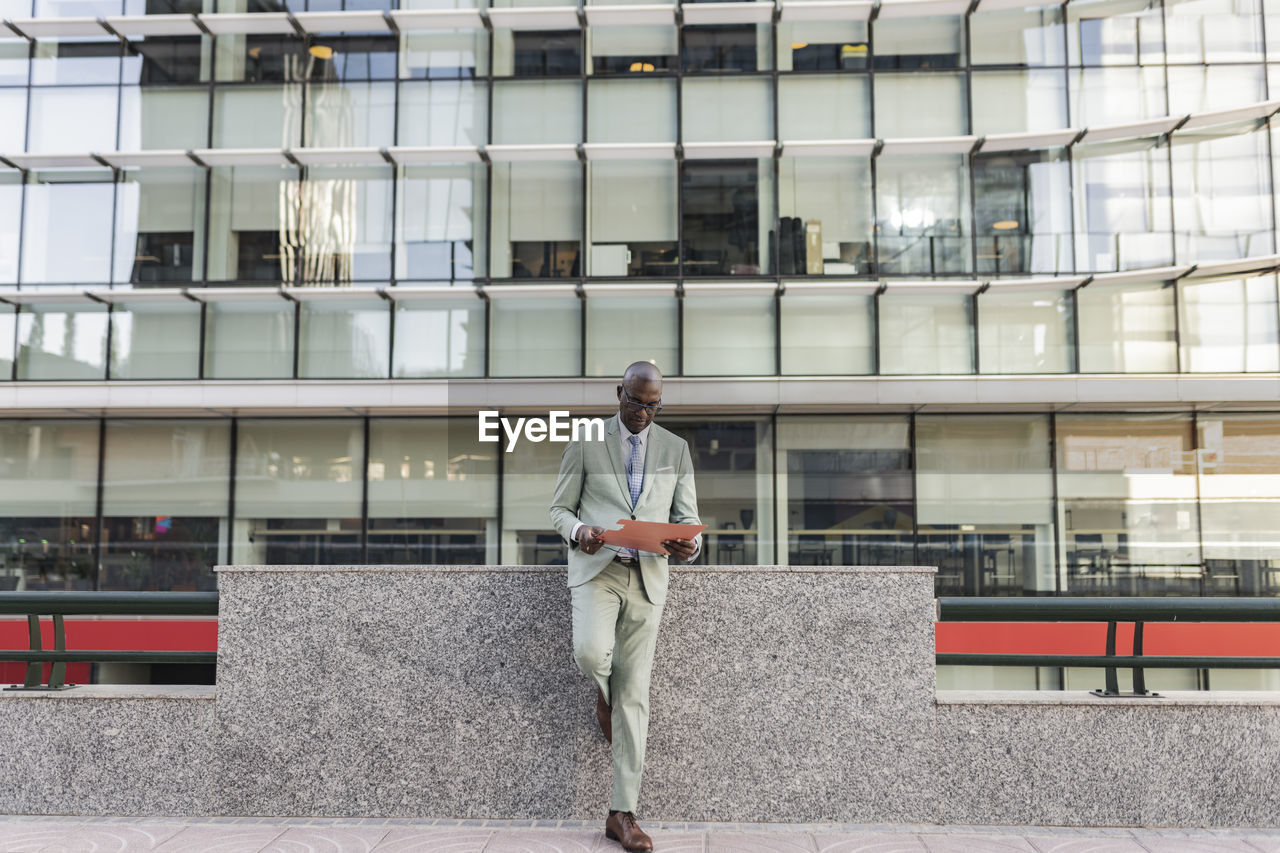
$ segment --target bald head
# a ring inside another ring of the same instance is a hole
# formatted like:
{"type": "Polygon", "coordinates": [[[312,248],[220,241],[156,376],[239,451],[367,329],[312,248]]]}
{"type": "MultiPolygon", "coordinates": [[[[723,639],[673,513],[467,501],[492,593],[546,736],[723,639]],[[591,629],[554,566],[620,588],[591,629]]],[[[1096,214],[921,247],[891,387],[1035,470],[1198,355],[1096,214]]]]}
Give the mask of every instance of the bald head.
{"type": "Polygon", "coordinates": [[[644,361],[637,361],[627,367],[622,380],[624,387],[631,389],[634,382],[656,382],[660,384],[663,378],[661,371],[653,363],[644,361]]]}

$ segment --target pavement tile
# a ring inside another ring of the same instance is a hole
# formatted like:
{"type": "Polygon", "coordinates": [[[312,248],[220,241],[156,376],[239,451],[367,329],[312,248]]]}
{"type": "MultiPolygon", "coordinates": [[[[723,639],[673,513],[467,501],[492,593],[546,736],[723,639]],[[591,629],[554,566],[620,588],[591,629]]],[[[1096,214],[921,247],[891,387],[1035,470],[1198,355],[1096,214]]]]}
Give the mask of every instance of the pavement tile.
{"type": "Polygon", "coordinates": [[[1170,838],[1169,838],[1145,839],[1139,842],[1153,853],[1254,853],[1253,848],[1243,839],[1170,838]]]}
{"type": "Polygon", "coordinates": [[[481,853],[494,834],[493,830],[464,827],[425,827],[421,828],[393,828],[374,849],[374,853],[481,853]]]}
{"type": "Polygon", "coordinates": [[[813,839],[818,848],[818,853],[928,853],[924,846],[924,842],[914,835],[892,835],[884,833],[843,833],[836,835],[825,833],[814,833],[813,839]]]}
{"type": "Polygon", "coordinates": [[[172,824],[122,825],[85,825],[75,829],[63,838],[47,846],[40,848],[40,853],[141,853],[154,850],[167,840],[183,830],[186,824],[172,824]]]}
{"type": "Polygon", "coordinates": [[[797,833],[763,832],[758,831],[750,833],[731,833],[725,832],[709,833],[707,837],[707,853],[816,853],[813,840],[808,834],[797,833]]]}
{"type": "Polygon", "coordinates": [[[261,853],[369,853],[390,832],[389,828],[361,827],[318,826],[305,828],[290,828],[263,848],[261,853]]]}
{"type": "Polygon", "coordinates": [[[996,835],[978,834],[961,836],[957,835],[934,835],[924,834],[919,836],[930,853],[1011,853],[1035,853],[1035,849],[1025,838],[1014,835],[996,835]]]}
{"type": "MultiPolygon", "coordinates": [[[[654,843],[654,853],[706,853],[706,837],[704,833],[666,830],[653,831],[649,833],[654,843]]],[[[599,850],[603,853],[607,851],[611,853],[622,848],[615,842],[605,839],[599,850]]]]}
{"type": "Polygon", "coordinates": [[[819,833],[813,835],[818,853],[927,853],[927,849],[918,836],[910,834],[864,833],[855,834],[847,833],[833,834],[819,833]]]}
{"type": "Polygon", "coordinates": [[[484,849],[484,853],[592,853],[601,847],[604,836],[602,831],[580,830],[541,830],[536,833],[530,832],[498,832],[484,849]]]}
{"type": "Polygon", "coordinates": [[[1036,850],[1042,853],[1147,853],[1147,849],[1131,838],[1095,836],[1091,837],[1071,836],[1042,836],[1028,839],[1036,850]]]}
{"type": "Polygon", "coordinates": [[[229,825],[221,826],[188,826],[156,847],[156,853],[257,853],[285,830],[281,827],[254,827],[229,825]]]}
{"type": "Polygon", "coordinates": [[[1280,837],[1273,835],[1265,835],[1246,834],[1241,837],[1252,847],[1261,853],[1280,853],[1280,837]]]}
{"type": "Polygon", "coordinates": [[[6,823],[0,825],[0,853],[34,853],[44,847],[60,841],[80,827],[79,823],[51,824],[26,823],[18,825],[6,823]]]}

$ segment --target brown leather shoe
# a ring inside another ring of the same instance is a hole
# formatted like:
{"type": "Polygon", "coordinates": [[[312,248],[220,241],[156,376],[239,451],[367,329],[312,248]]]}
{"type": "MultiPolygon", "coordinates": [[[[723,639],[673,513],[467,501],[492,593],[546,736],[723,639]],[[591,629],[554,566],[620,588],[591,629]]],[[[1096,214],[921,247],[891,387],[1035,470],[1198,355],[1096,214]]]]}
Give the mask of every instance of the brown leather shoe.
{"type": "Polygon", "coordinates": [[[640,829],[633,813],[629,812],[611,812],[606,822],[605,833],[608,838],[619,842],[626,851],[653,851],[652,839],[640,829]]]}
{"type": "Polygon", "coordinates": [[[598,685],[597,690],[597,699],[595,711],[597,720],[603,735],[607,742],[612,743],[611,712],[611,708],[605,701],[602,692],[598,685]]]}

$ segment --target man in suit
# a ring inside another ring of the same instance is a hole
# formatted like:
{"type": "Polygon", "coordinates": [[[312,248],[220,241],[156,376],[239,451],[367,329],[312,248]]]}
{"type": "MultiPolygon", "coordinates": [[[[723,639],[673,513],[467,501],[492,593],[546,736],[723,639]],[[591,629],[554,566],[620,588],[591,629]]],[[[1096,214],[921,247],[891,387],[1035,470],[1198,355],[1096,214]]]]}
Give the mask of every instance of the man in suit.
{"type": "MultiPolygon", "coordinates": [[[[605,738],[612,744],[613,782],[606,834],[630,851],[652,851],[652,840],[639,828],[635,816],[647,736],[650,676],[658,627],[666,597],[668,581],[667,556],[605,545],[599,537],[621,519],[699,524],[691,454],[685,441],[653,422],[661,406],[662,374],[653,364],[638,361],[628,367],[618,388],[618,415],[607,422],[605,440],[570,442],[565,449],[549,515],[555,528],[569,542],[568,583],[571,592],[574,657],[579,669],[597,683],[596,716],[605,738]]],[[[665,540],[662,544],[672,556],[686,563],[696,558],[701,548],[701,536],[691,540],[665,540]]]]}

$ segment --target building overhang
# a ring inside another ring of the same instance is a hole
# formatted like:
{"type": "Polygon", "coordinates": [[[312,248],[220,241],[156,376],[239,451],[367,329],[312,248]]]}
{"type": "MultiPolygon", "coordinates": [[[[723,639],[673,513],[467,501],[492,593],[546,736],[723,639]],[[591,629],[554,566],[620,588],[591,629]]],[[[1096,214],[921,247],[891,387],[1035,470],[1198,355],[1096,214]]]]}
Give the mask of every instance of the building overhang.
{"type": "MultiPolygon", "coordinates": [[[[664,415],[792,414],[934,411],[1280,411],[1280,374],[1121,375],[861,377],[668,378],[664,384],[664,415]]],[[[486,408],[516,413],[568,409],[580,414],[614,410],[616,378],[569,379],[150,381],[86,382],[13,382],[0,387],[0,401],[5,417],[137,417],[427,415],[468,414],[486,408]]]]}

